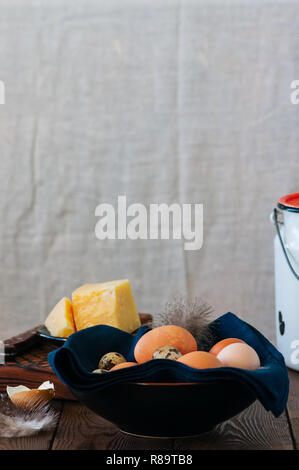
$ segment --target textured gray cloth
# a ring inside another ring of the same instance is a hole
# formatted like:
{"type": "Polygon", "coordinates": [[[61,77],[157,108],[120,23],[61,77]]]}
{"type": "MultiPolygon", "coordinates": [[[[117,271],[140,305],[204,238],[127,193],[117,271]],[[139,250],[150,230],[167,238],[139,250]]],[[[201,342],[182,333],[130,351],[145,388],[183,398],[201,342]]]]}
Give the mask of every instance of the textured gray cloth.
{"type": "Polygon", "coordinates": [[[32,1],[0,0],[0,78],[6,84],[6,104],[0,106],[1,177],[0,186],[0,292],[1,338],[40,324],[57,301],[83,283],[124,278],[130,278],[139,311],[158,312],[174,294],[200,295],[214,306],[218,315],[230,310],[253,324],[271,339],[274,333],[273,241],[275,231],[268,218],[279,196],[298,190],[299,151],[299,107],[290,103],[290,82],[299,78],[299,3],[294,1],[242,0],[234,1],[142,0],[32,1]],[[97,240],[95,236],[95,208],[100,202],[116,203],[118,194],[126,194],[128,203],[204,203],[204,245],[200,251],[183,251],[183,241],[97,240]]]}

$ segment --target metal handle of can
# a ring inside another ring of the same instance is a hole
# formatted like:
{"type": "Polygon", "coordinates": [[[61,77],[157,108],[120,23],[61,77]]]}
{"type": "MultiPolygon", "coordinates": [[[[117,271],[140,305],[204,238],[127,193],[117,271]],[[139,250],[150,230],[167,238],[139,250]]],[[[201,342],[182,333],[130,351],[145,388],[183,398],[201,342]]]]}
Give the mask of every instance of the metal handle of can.
{"type": "Polygon", "coordinates": [[[277,216],[278,212],[276,208],[274,208],[272,215],[272,219],[276,228],[276,229],[281,246],[285,257],[291,271],[297,280],[299,280],[299,276],[294,269],[290,261],[283,241],[281,236],[278,219],[277,216]]]}

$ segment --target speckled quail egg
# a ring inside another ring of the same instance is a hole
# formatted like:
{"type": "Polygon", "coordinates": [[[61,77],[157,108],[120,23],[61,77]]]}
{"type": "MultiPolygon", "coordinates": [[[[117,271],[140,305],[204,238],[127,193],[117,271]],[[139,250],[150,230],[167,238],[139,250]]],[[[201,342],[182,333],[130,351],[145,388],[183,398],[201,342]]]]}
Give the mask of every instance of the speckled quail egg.
{"type": "Polygon", "coordinates": [[[180,351],[174,347],[172,346],[165,345],[165,346],[160,347],[155,350],[152,357],[154,359],[168,359],[175,360],[179,359],[182,355],[180,351]]]}
{"type": "Polygon", "coordinates": [[[126,360],[124,356],[117,352],[109,352],[102,356],[99,362],[98,367],[100,369],[104,369],[109,371],[110,369],[116,365],[121,363],[126,362],[126,360]]]}
{"type": "Polygon", "coordinates": [[[99,373],[104,373],[108,372],[108,370],[102,369],[96,369],[92,371],[92,373],[101,374],[99,373]]]}

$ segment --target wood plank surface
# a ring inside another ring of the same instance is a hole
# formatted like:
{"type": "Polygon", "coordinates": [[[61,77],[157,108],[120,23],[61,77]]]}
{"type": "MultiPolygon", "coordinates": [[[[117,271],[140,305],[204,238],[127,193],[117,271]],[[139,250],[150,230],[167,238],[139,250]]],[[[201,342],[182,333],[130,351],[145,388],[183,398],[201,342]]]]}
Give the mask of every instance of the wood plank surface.
{"type": "Polygon", "coordinates": [[[10,439],[6,438],[0,438],[0,450],[43,449],[66,450],[160,450],[222,450],[226,449],[233,450],[290,450],[298,448],[299,430],[299,408],[298,404],[299,386],[299,373],[289,370],[290,382],[290,394],[287,409],[279,418],[275,418],[271,412],[266,412],[258,401],[232,419],[220,425],[210,432],[194,438],[178,439],[146,439],[126,435],[120,431],[113,425],[97,415],[78,402],[54,400],[53,405],[60,413],[59,423],[54,431],[42,433],[32,437],[10,439]]]}
{"type": "Polygon", "coordinates": [[[163,449],[172,449],[172,440],[168,439],[146,439],[129,436],[119,431],[117,427],[100,417],[82,405],[76,402],[63,402],[63,411],[55,437],[53,444],[52,449],[57,450],[120,450],[163,449]]]}
{"type": "Polygon", "coordinates": [[[286,416],[285,414],[278,418],[274,418],[271,413],[266,412],[259,402],[255,402],[252,406],[234,418],[220,425],[213,431],[194,438],[176,439],[146,439],[129,436],[121,432],[114,426],[93,413],[78,403],[65,402],[63,412],[53,444],[53,449],[60,450],[84,449],[131,450],[135,449],[200,450],[222,450],[226,449],[235,450],[293,450],[293,445],[286,416]]]}
{"type": "Polygon", "coordinates": [[[288,368],[288,372],[290,380],[290,390],[288,402],[287,407],[287,413],[291,430],[291,434],[293,441],[294,448],[297,450],[299,449],[299,372],[289,369],[288,368]]]}
{"type": "Polygon", "coordinates": [[[204,434],[199,437],[193,438],[175,440],[174,448],[180,450],[226,450],[269,450],[273,449],[288,450],[292,450],[293,446],[288,424],[285,413],[277,419],[270,412],[266,412],[260,403],[257,400],[254,404],[232,419],[221,424],[211,432],[204,434]]]}

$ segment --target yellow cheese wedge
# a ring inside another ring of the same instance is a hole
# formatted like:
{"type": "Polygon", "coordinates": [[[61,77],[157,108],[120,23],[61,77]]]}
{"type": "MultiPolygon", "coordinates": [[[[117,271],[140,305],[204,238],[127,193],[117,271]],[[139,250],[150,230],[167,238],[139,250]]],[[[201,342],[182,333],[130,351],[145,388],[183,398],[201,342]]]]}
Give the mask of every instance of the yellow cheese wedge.
{"type": "Polygon", "coordinates": [[[73,316],[73,310],[71,301],[67,298],[64,297],[59,301],[50,313],[45,321],[45,325],[48,330],[52,336],[61,337],[67,337],[75,332],[75,326],[73,316]]]}
{"type": "Polygon", "coordinates": [[[140,319],[136,307],[130,284],[128,279],[100,283],[83,285],[77,289],[72,293],[72,300],[75,324],[77,330],[100,324],[104,324],[112,326],[131,333],[140,327],[140,319]]]}

